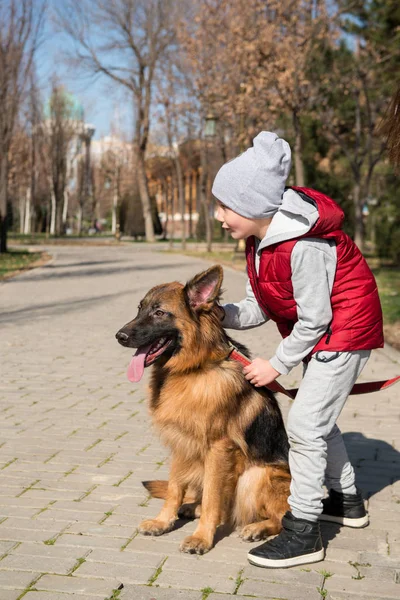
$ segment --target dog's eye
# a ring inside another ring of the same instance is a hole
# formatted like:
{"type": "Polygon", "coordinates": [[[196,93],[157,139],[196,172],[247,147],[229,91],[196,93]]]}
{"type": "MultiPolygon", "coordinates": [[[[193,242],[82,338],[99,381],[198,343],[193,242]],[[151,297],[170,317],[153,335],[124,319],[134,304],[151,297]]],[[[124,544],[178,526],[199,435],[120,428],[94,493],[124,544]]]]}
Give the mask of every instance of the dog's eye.
{"type": "Polygon", "coordinates": [[[159,310],[156,310],[154,314],[156,315],[154,316],[158,316],[160,317],[166,314],[165,313],[163,310],[157,309],[159,310]]]}

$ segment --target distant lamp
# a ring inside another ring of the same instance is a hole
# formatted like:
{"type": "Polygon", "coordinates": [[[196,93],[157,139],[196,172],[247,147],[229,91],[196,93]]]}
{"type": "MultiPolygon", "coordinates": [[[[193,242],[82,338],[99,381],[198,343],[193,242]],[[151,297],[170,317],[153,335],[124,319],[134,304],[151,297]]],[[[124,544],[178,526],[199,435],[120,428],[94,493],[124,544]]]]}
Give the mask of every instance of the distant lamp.
{"type": "Polygon", "coordinates": [[[93,136],[95,132],[95,128],[93,125],[84,123],[82,129],[82,138],[86,141],[90,141],[93,136]]]}
{"type": "Polygon", "coordinates": [[[216,134],[216,128],[217,120],[215,116],[210,113],[206,116],[205,120],[204,133],[204,137],[209,138],[214,137],[216,134]]]}

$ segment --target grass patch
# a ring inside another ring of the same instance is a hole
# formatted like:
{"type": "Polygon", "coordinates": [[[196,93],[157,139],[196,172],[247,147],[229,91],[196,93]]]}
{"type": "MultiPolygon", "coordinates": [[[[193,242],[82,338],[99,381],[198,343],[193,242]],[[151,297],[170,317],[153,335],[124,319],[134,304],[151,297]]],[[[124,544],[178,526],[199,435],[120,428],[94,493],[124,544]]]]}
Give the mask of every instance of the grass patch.
{"type": "Polygon", "coordinates": [[[77,561],[70,571],[68,573],[70,576],[84,563],[86,562],[86,558],[82,557],[80,558],[78,558],[77,561]]]}
{"type": "Polygon", "coordinates": [[[121,592],[124,587],[122,583],[118,588],[112,590],[112,595],[107,598],[103,599],[106,600],[118,600],[120,597],[121,592]]]}
{"type": "Polygon", "coordinates": [[[245,580],[242,576],[244,569],[244,568],[240,570],[236,578],[235,583],[235,589],[233,593],[233,595],[237,595],[239,589],[245,580]]]}
{"type": "Polygon", "coordinates": [[[167,252],[175,252],[190,256],[197,258],[201,258],[216,263],[232,267],[239,270],[244,271],[246,266],[246,260],[244,252],[236,252],[234,248],[231,250],[216,250],[211,252],[200,250],[185,250],[187,251],[171,250],[167,252]]]}
{"type": "Polygon", "coordinates": [[[45,258],[45,253],[37,252],[30,252],[26,250],[13,250],[6,253],[0,254],[0,280],[6,279],[32,267],[33,264],[45,258]]]}
{"type": "Polygon", "coordinates": [[[164,565],[168,558],[168,555],[162,562],[156,570],[154,574],[151,576],[147,584],[145,585],[149,586],[152,586],[153,584],[157,579],[161,573],[164,565]]]}
{"type": "Polygon", "coordinates": [[[400,268],[391,267],[386,267],[373,270],[377,281],[385,323],[393,323],[400,320],[400,268]]]}

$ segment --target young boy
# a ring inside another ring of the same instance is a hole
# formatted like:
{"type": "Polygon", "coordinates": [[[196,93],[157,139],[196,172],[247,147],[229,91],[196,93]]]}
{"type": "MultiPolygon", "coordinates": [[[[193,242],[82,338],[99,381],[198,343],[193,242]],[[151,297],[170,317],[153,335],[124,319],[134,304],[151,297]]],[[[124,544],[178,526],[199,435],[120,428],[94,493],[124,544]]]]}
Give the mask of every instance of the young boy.
{"type": "Polygon", "coordinates": [[[375,280],[359,250],[341,228],[344,215],[339,206],[327,196],[308,188],[285,188],[291,165],[291,151],[287,142],[270,132],[261,132],[253,141],[254,146],[222,167],[215,178],[212,191],[218,202],[217,218],[235,239],[247,239],[246,249],[248,280],[245,300],[223,306],[225,328],[246,329],[258,326],[271,319],[276,322],[283,339],[271,359],[256,358],[244,370],[246,378],[256,386],[265,386],[304,360],[304,376],[288,417],[287,430],[290,445],[289,462],[292,478],[289,510],[282,520],[283,530],[277,537],[251,550],[248,555],[250,563],[264,567],[284,567],[320,561],[324,556],[319,524],[320,519],[354,527],[364,527],[369,523],[361,495],[355,486],[355,476],[336,421],[353,386],[369,358],[371,349],[383,346],[382,313],[375,280]],[[329,491],[329,497],[322,500],[324,479],[329,491]]]}

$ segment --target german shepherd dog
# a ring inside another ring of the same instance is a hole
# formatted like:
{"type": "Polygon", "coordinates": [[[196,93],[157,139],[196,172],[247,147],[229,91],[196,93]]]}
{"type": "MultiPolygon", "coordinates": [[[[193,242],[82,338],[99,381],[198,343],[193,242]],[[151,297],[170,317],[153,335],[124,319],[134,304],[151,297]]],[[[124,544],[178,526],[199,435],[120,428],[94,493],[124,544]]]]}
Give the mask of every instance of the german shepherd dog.
{"type": "MultiPolygon", "coordinates": [[[[224,523],[241,527],[241,538],[250,541],[260,540],[280,532],[282,515],[287,511],[290,480],[288,461],[288,442],[279,405],[271,392],[264,388],[255,388],[244,377],[241,364],[229,358],[231,340],[221,326],[219,300],[223,274],[222,268],[217,265],[197,275],[185,285],[177,282],[159,285],[151,289],[140,303],[137,316],[118,331],[116,337],[123,346],[138,349],[129,366],[128,376],[133,382],[141,379],[145,367],[153,365],[150,386],[150,413],[163,441],[172,453],[169,481],[152,481],[143,483],[153,496],[166,499],[158,517],[141,522],[139,532],[149,535],[161,535],[171,530],[179,515],[188,518],[200,517],[197,529],[180,544],[183,552],[202,554],[211,549],[217,527],[224,523]]],[[[242,352],[248,354],[243,346],[236,344],[242,352]]]]}

